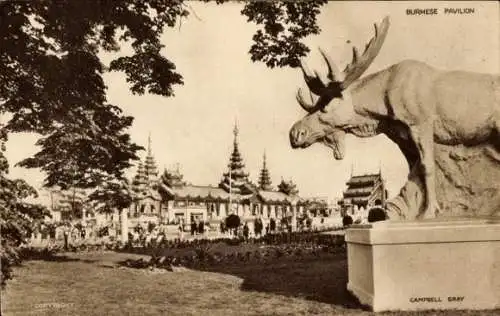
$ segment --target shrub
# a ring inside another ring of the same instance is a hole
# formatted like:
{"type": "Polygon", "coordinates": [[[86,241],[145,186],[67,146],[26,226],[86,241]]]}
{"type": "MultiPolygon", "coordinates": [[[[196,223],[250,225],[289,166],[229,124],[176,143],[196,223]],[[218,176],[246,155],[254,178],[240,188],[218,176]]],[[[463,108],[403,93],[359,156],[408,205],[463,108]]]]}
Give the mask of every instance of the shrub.
{"type": "Polygon", "coordinates": [[[211,248],[208,244],[206,245],[200,245],[195,248],[195,252],[197,257],[200,261],[207,261],[210,256],[210,248],[211,248]]]}
{"type": "Polygon", "coordinates": [[[383,221],[387,219],[385,210],[379,207],[373,207],[369,212],[368,218],[368,222],[373,223],[371,222],[383,221]]]}
{"type": "Polygon", "coordinates": [[[344,215],[342,222],[343,222],[343,226],[346,227],[353,224],[353,220],[351,216],[347,215],[345,217],[344,215]]]}
{"type": "Polygon", "coordinates": [[[226,228],[230,229],[234,229],[236,234],[236,231],[239,226],[240,226],[241,222],[240,217],[234,214],[231,214],[225,218],[225,224],[226,228]]]}

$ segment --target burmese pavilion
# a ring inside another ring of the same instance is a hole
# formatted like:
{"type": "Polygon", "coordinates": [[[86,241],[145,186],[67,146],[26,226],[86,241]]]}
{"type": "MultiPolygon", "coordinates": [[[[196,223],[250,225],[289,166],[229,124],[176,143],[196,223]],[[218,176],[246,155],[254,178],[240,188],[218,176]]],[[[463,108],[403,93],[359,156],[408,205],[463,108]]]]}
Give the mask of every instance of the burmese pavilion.
{"type": "Polygon", "coordinates": [[[184,181],[178,167],[172,170],[165,169],[162,175],[158,178],[158,172],[152,152],[149,138],[147,155],[144,162],[139,163],[137,173],[132,181],[134,196],[134,202],[129,211],[129,216],[131,220],[140,218],[144,221],[154,221],[158,223],[172,223],[188,225],[193,221],[203,221],[215,224],[225,219],[229,214],[237,214],[244,221],[252,222],[256,218],[261,218],[265,223],[272,218],[281,219],[303,211],[305,202],[298,195],[298,190],[293,182],[282,180],[277,189],[273,188],[269,171],[267,165],[265,152],[257,184],[252,183],[249,179],[249,175],[245,170],[245,165],[238,144],[238,129],[235,125],[233,132],[234,136],[233,149],[230,157],[227,171],[223,173],[221,181],[217,186],[195,185],[189,184],[184,181]]]}
{"type": "Polygon", "coordinates": [[[367,217],[369,209],[376,205],[377,199],[384,207],[388,195],[380,169],[378,173],[359,175],[351,175],[351,178],[346,182],[347,188],[343,193],[343,199],[339,202],[343,215],[359,215],[362,217],[367,217]]]}

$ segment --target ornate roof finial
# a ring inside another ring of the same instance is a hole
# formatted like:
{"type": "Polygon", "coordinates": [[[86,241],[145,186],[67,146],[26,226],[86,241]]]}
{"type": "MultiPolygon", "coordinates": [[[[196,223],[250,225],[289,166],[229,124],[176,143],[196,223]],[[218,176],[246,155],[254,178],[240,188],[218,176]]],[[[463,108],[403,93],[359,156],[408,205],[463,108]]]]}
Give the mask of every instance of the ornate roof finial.
{"type": "Polygon", "coordinates": [[[145,172],[146,176],[148,179],[148,181],[154,181],[158,174],[158,172],[154,157],[153,158],[152,150],[151,133],[149,132],[148,138],[148,142],[147,155],[144,162],[145,172]]]}
{"type": "Polygon", "coordinates": [[[235,139],[235,141],[238,134],[239,130],[238,129],[238,123],[236,118],[235,117],[235,122],[233,132],[235,139]]]}
{"type": "Polygon", "coordinates": [[[149,132],[148,137],[148,150],[147,148],[148,155],[151,155],[151,132],[149,132]]]}

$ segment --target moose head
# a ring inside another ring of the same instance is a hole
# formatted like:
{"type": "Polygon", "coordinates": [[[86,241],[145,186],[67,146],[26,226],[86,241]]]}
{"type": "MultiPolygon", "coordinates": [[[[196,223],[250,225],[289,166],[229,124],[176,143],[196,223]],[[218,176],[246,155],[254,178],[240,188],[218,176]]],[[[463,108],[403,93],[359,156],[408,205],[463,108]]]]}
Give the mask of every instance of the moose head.
{"type": "Polygon", "coordinates": [[[302,61],[300,66],[306,83],[310,91],[310,102],[306,102],[299,88],[296,98],[298,103],[308,114],[302,119],[294,124],[291,129],[289,135],[292,148],[305,148],[317,142],[322,142],[333,150],[334,157],[338,160],[343,159],[345,153],[344,144],[346,129],[350,124],[355,115],[350,86],[365,72],[379,52],[385,39],[389,25],[389,20],[387,16],[379,25],[375,24],[375,35],[367,44],[361,57],[354,46],[352,62],[346,66],[343,72],[339,71],[331,59],[320,49],[321,54],[326,63],[328,70],[327,76],[328,82],[326,83],[322,80],[317,72],[311,73],[302,61]]]}

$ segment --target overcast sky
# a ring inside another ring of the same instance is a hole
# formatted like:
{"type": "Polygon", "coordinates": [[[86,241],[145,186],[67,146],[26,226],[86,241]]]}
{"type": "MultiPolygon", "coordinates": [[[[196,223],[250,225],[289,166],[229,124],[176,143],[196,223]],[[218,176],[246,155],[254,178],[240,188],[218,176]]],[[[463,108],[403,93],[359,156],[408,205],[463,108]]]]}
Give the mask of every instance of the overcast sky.
{"type": "MultiPolygon", "coordinates": [[[[146,147],[149,132],[152,136],[153,152],[160,170],[178,163],[186,180],[194,184],[217,185],[227,165],[232,145],[232,131],[235,120],[238,120],[240,149],[252,180],[256,182],[261,165],[264,149],[267,154],[267,163],[275,186],[282,177],[296,182],[302,196],[339,197],[350,175],[352,165],[355,174],[377,172],[380,164],[391,197],[398,193],[407,176],[406,164],[399,150],[384,135],[362,140],[349,135],[346,145],[346,155],[343,161],[333,160],[331,150],[318,143],[307,149],[291,150],[288,138],[288,132],[292,124],[306,114],[295,101],[296,88],[305,87],[301,73],[295,69],[268,69],[263,64],[251,62],[248,52],[256,26],[246,22],[246,18],[239,14],[243,4],[231,3],[220,5],[191,2],[192,14],[178,27],[166,31],[162,38],[166,48],[164,52],[176,65],[185,82],[184,86],[175,86],[175,97],[170,98],[148,95],[133,97],[122,73],[105,74],[109,101],[120,106],[126,114],[136,117],[130,131],[133,141],[146,147]]],[[[405,59],[417,59],[439,68],[499,73],[499,12],[497,2],[458,2],[448,4],[444,2],[385,2],[349,2],[330,2],[324,7],[319,19],[322,34],[306,39],[313,52],[307,58],[308,66],[322,72],[326,70],[316,47],[323,47],[342,68],[351,58],[352,44],[362,48],[373,34],[373,23],[381,21],[385,15],[390,15],[391,25],[384,46],[367,73],[372,73],[405,59]],[[407,8],[439,8],[438,16],[407,16],[407,8]],[[473,7],[476,13],[469,15],[444,15],[444,7],[473,7]]],[[[10,136],[7,155],[11,165],[36,152],[35,135],[19,134],[10,136]]],[[[43,175],[36,170],[11,168],[11,176],[24,178],[34,186],[40,186],[43,175]]],[[[105,55],[102,60],[106,63],[114,56],[105,55]]],[[[130,51],[125,46],[120,54],[126,54],[130,51]]]]}

